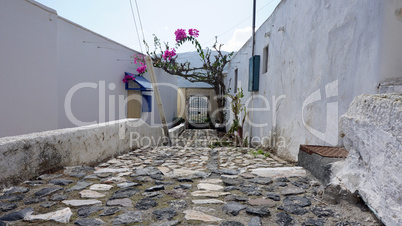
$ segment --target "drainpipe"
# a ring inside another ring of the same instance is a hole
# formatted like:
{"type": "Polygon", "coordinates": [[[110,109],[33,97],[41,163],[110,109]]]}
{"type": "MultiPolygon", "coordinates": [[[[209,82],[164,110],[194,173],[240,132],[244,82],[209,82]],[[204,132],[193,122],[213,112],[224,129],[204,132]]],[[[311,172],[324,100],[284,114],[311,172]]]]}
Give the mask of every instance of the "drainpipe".
{"type": "MultiPolygon", "coordinates": [[[[252,29],[252,57],[256,56],[255,55],[255,31],[256,13],[256,0],[253,0],[253,12],[252,29]]],[[[249,130],[250,134],[249,141],[249,147],[251,147],[251,142],[253,135],[252,125],[250,123],[249,125],[249,130]]],[[[253,96],[254,92],[251,92],[251,109],[253,109],[253,96]]],[[[251,116],[254,114],[249,114],[249,121],[252,121],[253,117],[251,116]]]]}

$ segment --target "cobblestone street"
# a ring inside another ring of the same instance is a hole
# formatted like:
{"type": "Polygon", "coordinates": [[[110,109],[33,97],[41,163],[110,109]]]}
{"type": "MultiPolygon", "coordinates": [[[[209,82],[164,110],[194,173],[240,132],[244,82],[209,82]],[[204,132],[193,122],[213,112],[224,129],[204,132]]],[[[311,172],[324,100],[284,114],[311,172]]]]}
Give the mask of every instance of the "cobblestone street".
{"type": "Polygon", "coordinates": [[[140,148],[112,159],[95,167],[84,166],[68,167],[63,170],[50,174],[42,175],[36,179],[4,190],[0,195],[0,225],[55,225],[59,224],[94,225],[209,225],[315,225],[379,225],[366,206],[357,206],[344,201],[333,205],[322,198],[324,189],[323,185],[302,168],[288,163],[274,156],[260,155],[251,149],[234,147],[210,147],[211,141],[217,140],[217,133],[213,130],[185,130],[180,138],[172,141],[172,147],[140,148]]]}

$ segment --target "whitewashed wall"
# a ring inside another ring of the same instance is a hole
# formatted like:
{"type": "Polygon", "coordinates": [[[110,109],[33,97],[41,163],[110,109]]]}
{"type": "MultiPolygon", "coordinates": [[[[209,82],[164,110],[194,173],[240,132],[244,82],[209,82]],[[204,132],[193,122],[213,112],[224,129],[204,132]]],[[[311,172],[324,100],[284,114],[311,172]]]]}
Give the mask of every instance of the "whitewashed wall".
{"type": "Polygon", "coordinates": [[[58,127],[57,101],[57,61],[56,57],[57,51],[57,16],[54,10],[33,4],[23,0],[0,0],[0,137],[25,133],[54,129],[58,127]]]}
{"type": "MultiPolygon", "coordinates": [[[[137,65],[133,64],[131,56],[137,52],[57,15],[56,11],[31,0],[0,0],[0,126],[0,137],[18,135],[34,132],[94,124],[126,118],[126,102],[127,94],[122,81],[125,72],[136,73],[137,65]]],[[[162,87],[161,91],[168,120],[172,120],[176,113],[177,92],[162,87]]],[[[177,80],[161,71],[157,70],[158,81],[173,83],[177,86],[177,80]]],[[[159,119],[159,114],[154,112],[156,123],[159,119]]]]}
{"type": "Polygon", "coordinates": [[[402,32],[402,22],[395,11],[399,9],[401,1],[368,1],[362,0],[351,1],[283,0],[271,16],[256,32],[255,54],[261,57],[259,92],[247,92],[248,82],[248,60],[251,56],[251,40],[249,40],[233,58],[229,66],[227,81],[233,89],[234,85],[234,72],[237,67],[239,76],[238,83],[245,92],[244,102],[249,101],[248,108],[267,108],[263,110],[250,112],[251,122],[263,125],[259,127],[246,125],[244,130],[253,136],[263,137],[267,146],[275,146],[280,155],[296,161],[300,144],[338,145],[338,120],[340,115],[344,114],[355,96],[364,93],[378,93],[378,83],[388,79],[401,78],[400,62],[402,50],[400,43],[402,32]],[[263,73],[263,49],[269,44],[269,60],[267,73],[263,73]]]}

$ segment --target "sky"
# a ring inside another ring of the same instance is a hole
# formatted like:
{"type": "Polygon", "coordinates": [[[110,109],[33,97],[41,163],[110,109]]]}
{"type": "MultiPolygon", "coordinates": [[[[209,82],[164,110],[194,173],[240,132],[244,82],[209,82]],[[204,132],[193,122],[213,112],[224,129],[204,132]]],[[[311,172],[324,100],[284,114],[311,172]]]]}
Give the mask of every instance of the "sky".
{"type": "MultiPolygon", "coordinates": [[[[179,28],[187,30],[191,28],[200,30],[199,41],[203,48],[207,47],[211,48],[215,41],[215,37],[218,36],[218,43],[224,44],[222,49],[226,51],[238,51],[251,36],[253,0],[139,0],[35,0],[38,2],[57,11],[58,15],[106,37],[136,50],[144,52],[145,48],[142,43],[143,36],[153,51],[153,33],[163,42],[168,42],[172,48],[175,42],[174,31],[179,28]],[[140,38],[138,38],[132,12],[131,5],[132,5],[140,38]],[[138,5],[139,13],[138,15],[136,5],[138,5]],[[141,19],[142,29],[139,22],[141,19]]],[[[281,0],[256,0],[256,28],[266,21],[281,0]]],[[[176,52],[186,52],[195,50],[189,43],[179,48],[176,52]]]]}

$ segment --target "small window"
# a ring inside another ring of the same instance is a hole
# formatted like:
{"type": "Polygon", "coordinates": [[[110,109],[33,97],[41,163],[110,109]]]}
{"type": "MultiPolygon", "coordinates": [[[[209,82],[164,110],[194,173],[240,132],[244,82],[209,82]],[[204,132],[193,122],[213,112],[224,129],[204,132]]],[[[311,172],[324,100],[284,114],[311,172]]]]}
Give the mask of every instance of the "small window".
{"type": "Polygon", "coordinates": [[[235,74],[234,77],[234,93],[237,93],[238,83],[238,70],[236,67],[234,74],[235,74]]]}
{"type": "Polygon", "coordinates": [[[142,112],[152,112],[152,96],[150,95],[142,95],[142,112]]]}
{"type": "Polygon", "coordinates": [[[263,49],[263,73],[267,73],[268,71],[268,67],[269,51],[269,45],[267,46],[263,49]]]}

